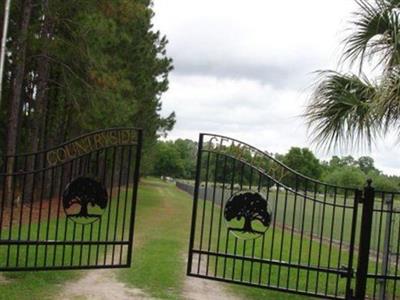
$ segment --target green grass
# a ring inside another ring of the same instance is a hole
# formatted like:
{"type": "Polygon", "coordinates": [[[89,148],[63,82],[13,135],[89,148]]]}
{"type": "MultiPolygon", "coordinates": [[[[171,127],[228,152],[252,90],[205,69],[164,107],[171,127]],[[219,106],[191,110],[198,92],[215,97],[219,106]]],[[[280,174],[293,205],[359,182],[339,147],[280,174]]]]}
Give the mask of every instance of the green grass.
{"type": "MultiPolygon", "coordinates": [[[[7,229],[3,230],[2,234],[3,238],[10,240],[31,240],[83,241],[121,240],[124,237],[126,241],[128,237],[128,223],[130,211],[130,204],[128,199],[125,211],[125,202],[114,197],[109,206],[100,220],[87,225],[78,224],[67,218],[63,217],[43,221],[39,223],[33,220],[31,225],[25,224],[20,227],[14,225],[11,230],[7,229]],[[122,233],[123,218],[125,221],[126,232],[122,233]]],[[[106,255],[109,255],[113,246],[95,245],[27,245],[20,246],[16,245],[9,246],[3,245],[0,249],[0,267],[15,266],[35,267],[54,266],[58,267],[72,265],[94,265],[97,257],[99,265],[104,260],[106,255]]],[[[129,197],[131,193],[129,190],[126,195],[129,197]]],[[[125,195],[120,195],[122,200],[125,195]]]]}
{"type": "MultiPolygon", "coordinates": [[[[350,238],[350,232],[352,217],[352,209],[343,208],[317,203],[289,193],[272,191],[268,196],[273,205],[273,220],[278,224],[285,224],[286,229],[282,230],[281,225],[267,231],[265,235],[264,248],[262,238],[245,241],[235,238],[234,234],[229,234],[226,228],[232,224],[225,224],[220,207],[212,204],[212,201],[198,201],[197,227],[195,248],[245,257],[252,257],[270,260],[298,263],[318,267],[337,269],[347,265],[349,259],[347,245],[350,238]],[[343,240],[342,246],[338,243],[328,244],[331,239],[338,241],[343,240]],[[200,228],[204,221],[205,229],[202,233],[200,228]],[[323,236],[321,243],[317,237],[323,236]],[[312,231],[314,239],[310,238],[312,231]],[[211,231],[209,225],[213,223],[211,231]]],[[[207,260],[205,255],[202,255],[202,264],[208,265],[209,275],[230,280],[248,282],[268,286],[300,290],[312,292],[344,295],[346,280],[334,274],[328,275],[324,272],[319,272],[273,265],[256,263],[241,260],[225,259],[221,256],[207,260]]],[[[369,267],[369,273],[380,272],[380,264],[371,259],[369,267]]],[[[385,222],[385,216],[381,216],[373,221],[373,228],[382,228],[380,224],[385,222]]],[[[373,249],[378,247],[382,250],[383,246],[373,234],[371,243],[373,249]]],[[[374,282],[370,279],[366,290],[368,294],[374,294],[374,282]]],[[[335,199],[331,198],[326,200],[342,204],[344,198],[338,197],[335,199]]],[[[388,291],[392,291],[394,282],[388,281],[388,291]]],[[[354,255],[353,268],[356,268],[357,256],[357,250],[354,255]]],[[[395,266],[391,264],[389,274],[395,274],[395,266]]],[[[391,231],[394,237],[398,236],[398,228],[391,231]]],[[[243,224],[242,220],[237,222],[234,228],[240,228],[239,222],[243,224]]],[[[382,205],[378,198],[376,205],[382,205]]],[[[356,245],[358,245],[358,235],[356,235],[356,245]]],[[[254,289],[248,293],[258,293],[254,289]]],[[[204,270],[199,272],[204,275],[204,270]]]]}
{"type": "MultiPolygon", "coordinates": [[[[259,238],[252,240],[244,240],[236,239],[233,234],[229,233],[223,221],[219,227],[221,209],[208,201],[199,201],[195,248],[245,257],[250,257],[297,263],[307,265],[310,256],[310,266],[318,266],[328,268],[336,268],[348,262],[348,253],[343,248],[341,253],[336,245],[331,247],[325,243],[320,244],[319,241],[309,239],[304,234],[303,238],[298,234],[276,228],[274,232],[268,230],[265,236],[265,240],[259,238]],[[205,230],[201,233],[201,224],[203,220],[203,209],[204,217],[205,230]],[[214,223],[211,231],[208,224],[214,223]]],[[[346,280],[332,274],[328,275],[323,272],[309,271],[302,269],[292,268],[266,264],[254,263],[248,261],[235,260],[230,258],[226,259],[221,256],[217,258],[213,256],[208,261],[205,255],[201,255],[201,265],[208,265],[209,274],[230,280],[247,282],[264,286],[272,286],[284,288],[314,291],[324,293],[326,289],[329,294],[335,294],[337,289],[339,295],[344,293],[346,280]]],[[[205,271],[200,269],[200,273],[204,275],[205,271]]],[[[198,263],[195,269],[196,273],[198,269],[198,263]]],[[[197,254],[195,258],[198,262],[197,254]]]]}
{"type": "MultiPolygon", "coordinates": [[[[163,299],[184,299],[183,293],[188,245],[192,204],[192,197],[176,188],[173,184],[167,184],[155,179],[144,179],[140,184],[135,222],[135,232],[132,268],[115,271],[118,279],[128,285],[142,290],[152,297],[163,299]]],[[[261,246],[262,238],[254,240],[256,251],[252,253],[252,247],[245,247],[244,241],[238,241],[236,253],[240,255],[260,257],[295,262],[307,262],[311,245],[311,264],[315,266],[318,262],[319,243],[296,233],[291,235],[290,231],[277,228],[273,237],[271,229],[266,232],[263,251],[261,246]],[[288,250],[293,249],[292,256],[288,250]]],[[[47,272],[2,273],[9,283],[0,283],[0,299],[50,299],[55,298],[62,284],[69,280],[74,280],[85,274],[85,271],[55,271],[47,272]]],[[[266,264],[259,264],[228,259],[210,257],[208,269],[211,275],[223,276],[225,267],[225,277],[257,283],[261,273],[261,283],[265,285],[269,280],[271,285],[286,285],[291,288],[296,287],[297,269],[270,267],[266,264]]],[[[203,249],[208,249],[210,240],[210,250],[223,252],[234,253],[235,243],[232,235],[226,244],[226,225],[222,219],[219,245],[217,241],[221,212],[219,207],[213,206],[211,201],[204,202],[200,200],[199,205],[197,224],[201,221],[203,205],[205,204],[205,224],[209,224],[213,220],[213,229],[210,237],[208,229],[203,234],[203,249]]],[[[220,283],[223,287],[244,299],[308,299],[307,297],[260,288],[220,283]]],[[[307,277],[309,287],[323,291],[326,285],[331,293],[336,290],[336,275],[330,275],[328,279],[325,273],[308,272],[301,270],[299,274],[299,288],[305,288],[307,277]]],[[[333,246],[331,250],[324,242],[321,248],[322,257],[321,266],[336,267],[345,263],[348,257],[344,250],[339,260],[338,246],[333,246]]],[[[124,209],[116,201],[112,201],[110,213],[102,217],[104,223],[110,220],[109,234],[123,235],[119,228],[123,217],[114,213],[118,207],[124,209]]],[[[73,256],[71,247],[67,246],[64,261],[79,262],[80,257],[89,257],[90,247],[76,247],[73,256]]],[[[30,230],[39,232],[40,238],[45,238],[49,227],[49,236],[54,238],[57,225],[52,221],[44,222],[40,230],[36,227],[30,230]]],[[[302,207],[303,201],[298,199],[296,209],[292,205],[292,210],[286,209],[287,216],[291,216],[293,211],[307,211],[305,224],[309,224],[308,210],[314,208],[306,203],[306,210],[302,207]]],[[[57,264],[62,263],[61,251],[53,252],[57,248],[48,247],[47,256],[55,260],[57,264]]],[[[62,229],[61,238],[70,238],[74,231],[67,228],[65,236],[64,218],[58,226],[62,229]]],[[[336,226],[328,216],[322,227],[330,230],[332,224],[336,235],[336,226]]],[[[31,265],[36,253],[36,246],[31,246],[27,265],[31,265]]],[[[284,207],[279,204],[276,208],[276,221],[283,217],[284,207]]],[[[87,238],[90,230],[79,231],[78,225],[74,234],[79,237],[87,238]]],[[[16,239],[19,233],[26,238],[27,230],[23,225],[21,233],[11,231],[11,236],[16,239]]],[[[93,240],[99,235],[103,239],[106,232],[93,228],[93,240]]],[[[44,251],[39,247],[38,262],[45,263],[44,251]]],[[[12,263],[17,257],[17,248],[10,248],[12,263]]],[[[197,227],[195,247],[199,247],[200,226],[197,227]]],[[[341,294],[344,289],[344,279],[339,279],[338,290],[341,294]]],[[[4,265],[4,249],[0,249],[0,265],[4,265]]],[[[105,247],[99,247],[100,259],[105,258],[105,247]]],[[[21,257],[26,255],[26,250],[20,249],[19,253],[21,257]]],[[[202,260],[203,264],[207,263],[203,256],[202,260]]],[[[93,263],[88,258],[86,263],[93,263]]],[[[287,200],[294,201],[294,197],[287,200]]],[[[325,212],[328,215],[334,212],[325,212]]],[[[110,246],[108,252],[112,251],[110,246]]]]}
{"type": "MultiPolygon", "coordinates": [[[[351,227],[353,219],[353,215],[354,195],[349,193],[346,198],[340,194],[335,197],[329,195],[324,199],[323,195],[317,195],[316,198],[319,202],[313,201],[308,199],[306,200],[300,195],[294,195],[290,192],[286,193],[281,191],[276,199],[276,192],[271,191],[269,195],[273,202],[278,203],[275,207],[277,211],[277,221],[283,223],[285,197],[287,197],[286,215],[285,222],[286,226],[293,226],[299,230],[303,229],[306,232],[311,232],[316,235],[321,235],[328,239],[333,239],[337,241],[342,240],[344,244],[349,244],[351,235],[351,227]],[[294,211],[296,211],[296,219],[292,219],[294,211]],[[344,204],[350,208],[339,207],[344,204]],[[297,217],[303,215],[304,211],[304,217],[297,217]]],[[[383,232],[385,228],[387,215],[386,213],[375,212],[373,219],[372,228],[371,249],[383,251],[383,232]]],[[[374,202],[374,209],[379,210],[386,208],[378,194],[374,202]]],[[[392,239],[396,240],[399,236],[399,226],[393,225],[391,232],[392,239]]],[[[362,204],[358,205],[357,224],[361,224],[362,208],[362,204]]],[[[392,222],[398,222],[399,218],[398,214],[393,214],[392,222]]],[[[359,227],[356,231],[356,242],[359,241],[359,227]]],[[[394,207],[398,207],[399,203],[396,195],[394,207]]],[[[309,192],[308,196],[314,198],[313,194],[309,192]]]]}
{"type": "Polygon", "coordinates": [[[135,287],[141,288],[148,294],[154,297],[165,299],[175,299],[180,298],[185,277],[185,263],[184,259],[187,251],[189,226],[190,226],[191,208],[191,202],[187,194],[178,190],[172,185],[153,180],[142,180],[139,191],[137,217],[136,216],[134,251],[132,268],[119,271],[119,279],[135,287]]]}
{"type": "Polygon", "coordinates": [[[58,293],[60,285],[64,284],[66,281],[75,279],[82,275],[82,271],[64,271],[60,272],[54,271],[49,272],[23,272],[6,274],[7,282],[5,283],[0,283],[0,299],[9,300],[16,299],[16,300],[49,299],[53,299],[58,293]]]}
{"type": "MultiPolygon", "coordinates": [[[[179,190],[174,186],[154,180],[146,180],[141,182],[141,187],[138,199],[138,204],[133,268],[119,271],[119,279],[134,287],[139,287],[151,296],[164,299],[182,299],[182,288],[184,283],[186,264],[184,260],[187,252],[192,204],[191,197],[186,193],[179,190]]],[[[224,287],[245,299],[284,299],[307,299],[301,296],[286,294],[264,289],[221,283],[224,287]]]]}
{"type": "MultiPolygon", "coordinates": [[[[79,225],[64,217],[61,211],[59,221],[55,218],[44,220],[40,224],[34,218],[31,225],[26,224],[21,226],[14,224],[12,228],[7,228],[2,231],[2,238],[13,240],[56,240],[60,241],[87,240],[95,241],[100,240],[106,240],[106,237],[120,239],[124,236],[126,241],[129,230],[121,231],[124,218],[127,229],[130,211],[130,200],[125,208],[125,196],[131,197],[131,191],[120,190],[120,202],[115,196],[100,220],[88,225],[79,225]],[[108,231],[103,229],[108,227],[108,231]]],[[[72,265],[86,265],[103,264],[106,260],[106,264],[110,264],[110,254],[115,250],[116,263],[121,250],[114,246],[94,245],[54,245],[47,246],[43,245],[13,246],[1,245],[0,250],[0,267],[14,266],[21,267],[37,267],[54,266],[58,267],[72,265]]],[[[84,275],[84,271],[63,270],[59,271],[19,272],[8,272],[2,273],[4,280],[0,280],[0,299],[53,299],[57,294],[58,286],[66,282],[84,275]]],[[[127,251],[125,246],[123,251],[127,251]]]]}
{"type": "MultiPolygon", "coordinates": [[[[276,211],[275,217],[278,223],[283,224],[288,227],[293,227],[298,231],[303,231],[309,235],[323,236],[327,240],[343,241],[343,245],[349,245],[351,238],[351,231],[353,219],[354,193],[350,190],[345,191],[340,188],[335,189],[331,187],[327,188],[325,196],[322,190],[316,193],[311,190],[306,193],[309,198],[305,198],[303,190],[296,194],[281,187],[277,193],[276,186],[268,190],[265,186],[261,190],[264,195],[268,195],[269,204],[274,212],[276,211]]],[[[388,209],[382,200],[384,196],[378,191],[375,196],[374,205],[375,210],[372,225],[371,248],[373,252],[379,250],[382,254],[384,246],[383,240],[388,214],[379,211],[388,209]]],[[[395,245],[400,236],[400,228],[398,225],[400,221],[400,215],[395,213],[392,216],[391,236],[392,244],[395,245]]],[[[355,239],[358,244],[363,204],[358,204],[357,225],[355,239]]],[[[399,210],[400,206],[400,195],[393,195],[393,206],[394,210],[399,210]]],[[[230,194],[230,182],[225,184],[225,199],[229,198],[230,194]]],[[[213,188],[215,182],[208,182],[209,191],[213,188]]],[[[221,193],[222,183],[216,183],[219,188],[218,196],[221,193]]],[[[240,183],[236,182],[233,188],[238,188],[240,183]]],[[[210,201],[211,193],[209,192],[207,197],[210,201]]],[[[192,182],[187,180],[187,184],[195,184],[192,182]]],[[[392,247],[392,253],[397,250],[392,247]]],[[[205,184],[201,183],[204,189],[205,184]]],[[[243,185],[243,189],[248,188],[243,185]]]]}

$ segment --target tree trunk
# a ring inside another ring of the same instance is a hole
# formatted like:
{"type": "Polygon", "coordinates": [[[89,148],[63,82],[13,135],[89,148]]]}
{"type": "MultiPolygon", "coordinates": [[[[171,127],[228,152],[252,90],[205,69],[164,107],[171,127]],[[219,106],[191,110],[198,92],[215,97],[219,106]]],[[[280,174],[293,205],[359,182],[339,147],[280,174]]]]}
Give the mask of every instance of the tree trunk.
{"type": "Polygon", "coordinates": [[[246,216],[245,221],[243,229],[244,232],[251,232],[253,231],[252,226],[252,219],[251,217],[247,217],[246,216]]]}
{"type": "Polygon", "coordinates": [[[3,28],[5,16],[5,6],[0,6],[1,11],[0,12],[0,41],[2,40],[3,34],[3,28]]]}
{"type": "Polygon", "coordinates": [[[84,201],[80,203],[81,205],[81,209],[79,215],[82,217],[88,217],[88,202],[84,201]]]}
{"type": "MultiPolygon", "coordinates": [[[[41,35],[42,45],[40,54],[38,60],[37,76],[38,80],[36,85],[37,93],[33,103],[35,103],[34,108],[31,131],[31,135],[30,152],[35,153],[39,150],[43,150],[45,146],[44,138],[45,130],[48,99],[48,84],[50,72],[50,62],[48,50],[48,44],[50,41],[53,34],[53,26],[48,9],[48,0],[43,0],[43,12],[44,18],[41,31],[41,35]]],[[[31,191],[34,183],[33,180],[33,176],[32,174],[27,177],[27,189],[26,198],[28,199],[32,198],[31,191]]],[[[41,168],[45,167],[44,156],[39,156],[38,166],[41,168]]],[[[33,159],[28,167],[29,170],[33,170],[33,159]]],[[[42,183],[37,182],[39,186],[42,183]]],[[[43,180],[43,178],[39,178],[39,180],[43,180]]],[[[48,188],[46,184],[46,189],[48,188]]]]}
{"type": "Polygon", "coordinates": [[[38,60],[38,66],[37,73],[38,77],[37,88],[37,94],[35,98],[35,105],[33,122],[32,127],[32,152],[36,152],[44,146],[44,138],[48,99],[48,86],[50,71],[50,62],[48,49],[48,45],[50,42],[53,35],[53,25],[48,8],[48,0],[43,0],[42,2],[44,14],[44,19],[41,31],[41,37],[43,45],[38,60]]]}
{"type": "MultiPolygon", "coordinates": [[[[20,22],[20,30],[14,49],[13,57],[14,61],[13,75],[11,91],[10,105],[8,113],[8,122],[6,144],[6,155],[9,156],[7,163],[7,173],[10,174],[14,172],[14,167],[18,133],[18,127],[20,120],[21,98],[23,86],[25,71],[26,49],[27,45],[26,41],[28,33],[28,29],[30,21],[32,9],[32,0],[24,0],[22,16],[20,22]]],[[[6,180],[6,203],[12,203],[13,176],[8,176],[6,180]]]]}

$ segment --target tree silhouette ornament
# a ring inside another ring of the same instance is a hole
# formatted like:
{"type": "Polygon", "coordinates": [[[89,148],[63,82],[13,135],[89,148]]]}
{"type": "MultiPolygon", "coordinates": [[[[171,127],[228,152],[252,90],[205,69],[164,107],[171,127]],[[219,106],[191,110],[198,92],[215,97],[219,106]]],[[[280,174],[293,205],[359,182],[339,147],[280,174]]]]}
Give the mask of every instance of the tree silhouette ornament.
{"type": "Polygon", "coordinates": [[[227,202],[225,206],[224,213],[225,219],[230,226],[228,229],[229,232],[234,232],[236,236],[246,239],[259,237],[264,234],[269,227],[271,223],[272,216],[268,206],[268,202],[259,192],[240,192],[233,195],[227,202]]]}
{"type": "Polygon", "coordinates": [[[86,177],[78,177],[68,184],[63,194],[63,204],[64,210],[68,217],[72,219],[75,223],[88,224],[94,222],[99,219],[107,206],[108,198],[107,190],[105,188],[101,183],[93,179],[86,177]],[[90,205],[92,207],[89,212],[90,205]],[[77,211],[78,207],[80,211],[77,211]]]}

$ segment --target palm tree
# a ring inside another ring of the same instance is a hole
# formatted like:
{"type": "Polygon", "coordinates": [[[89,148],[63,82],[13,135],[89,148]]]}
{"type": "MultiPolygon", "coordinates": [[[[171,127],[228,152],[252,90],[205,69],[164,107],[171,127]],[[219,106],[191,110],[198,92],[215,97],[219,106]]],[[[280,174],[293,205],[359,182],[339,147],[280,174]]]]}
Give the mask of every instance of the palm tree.
{"type": "Polygon", "coordinates": [[[358,66],[358,73],[341,73],[331,70],[319,71],[315,88],[305,114],[306,119],[311,131],[313,142],[320,146],[345,148],[349,146],[361,147],[370,145],[379,137],[387,133],[388,129],[393,128],[400,129],[400,0],[355,0],[359,8],[354,14],[354,19],[351,23],[351,33],[344,41],[344,52],[341,59],[341,63],[347,63],[351,66],[358,66]],[[363,73],[366,61],[380,72],[380,76],[371,80],[363,73]]]}

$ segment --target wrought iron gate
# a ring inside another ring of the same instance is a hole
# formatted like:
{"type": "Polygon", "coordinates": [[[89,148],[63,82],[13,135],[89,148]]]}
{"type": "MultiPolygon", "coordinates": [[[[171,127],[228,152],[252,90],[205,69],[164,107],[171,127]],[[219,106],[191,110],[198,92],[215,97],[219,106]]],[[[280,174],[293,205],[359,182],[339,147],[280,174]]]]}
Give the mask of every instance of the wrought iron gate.
{"type": "Polygon", "coordinates": [[[377,194],[369,184],[363,191],[349,188],[331,185],[306,177],[289,168],[268,154],[240,141],[219,135],[200,134],[196,176],[187,275],[294,293],[330,299],[364,299],[365,295],[377,297],[378,293],[384,293],[384,297],[398,299],[400,292],[395,290],[399,276],[397,268],[399,264],[399,230],[388,230],[397,247],[388,262],[381,253],[389,245],[383,246],[381,223],[391,224],[392,217],[381,217],[390,210],[381,208],[383,201],[374,201],[377,194]],[[371,262],[374,254],[376,266],[374,270],[371,262]],[[370,236],[374,229],[379,237],[370,236]]]}
{"type": "MultiPolygon", "coordinates": [[[[400,193],[394,192],[374,191],[371,195],[371,201],[367,210],[368,214],[366,217],[370,222],[371,230],[370,235],[365,238],[370,241],[370,254],[364,253],[365,261],[369,261],[369,265],[364,267],[367,280],[366,283],[366,295],[374,299],[400,299],[400,202],[400,193]]],[[[362,227],[362,232],[366,229],[362,227]]]]}
{"type": "Polygon", "coordinates": [[[142,130],[127,128],[117,128],[98,131],[77,138],[55,148],[35,153],[6,157],[0,164],[0,245],[0,271],[105,268],[127,267],[131,264],[135,209],[142,141],[142,130]]]}

